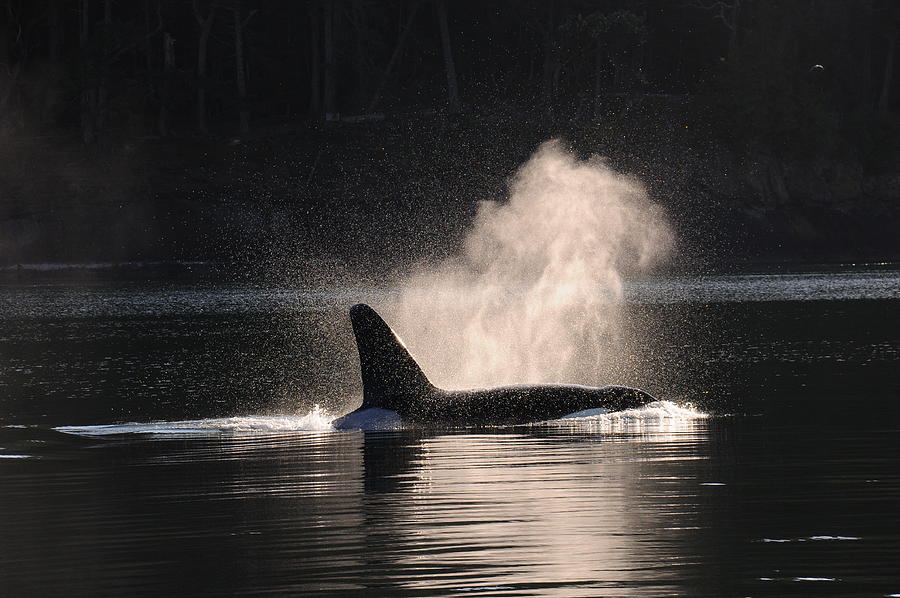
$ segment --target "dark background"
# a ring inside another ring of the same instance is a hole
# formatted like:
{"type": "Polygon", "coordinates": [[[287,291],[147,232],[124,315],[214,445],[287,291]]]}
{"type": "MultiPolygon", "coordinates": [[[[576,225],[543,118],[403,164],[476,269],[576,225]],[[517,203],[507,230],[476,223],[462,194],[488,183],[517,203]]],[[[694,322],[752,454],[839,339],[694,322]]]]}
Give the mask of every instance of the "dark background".
{"type": "Polygon", "coordinates": [[[198,259],[260,264],[275,272],[312,270],[311,259],[332,258],[385,265],[452,252],[480,200],[502,200],[507,179],[542,141],[559,136],[580,155],[603,154],[617,168],[638,175],[669,212],[681,238],[682,263],[727,266],[749,262],[884,261],[900,256],[896,224],[900,201],[900,91],[894,71],[900,27],[900,4],[889,0],[595,0],[495,1],[411,0],[0,0],[0,266],[44,262],[198,259]]]}

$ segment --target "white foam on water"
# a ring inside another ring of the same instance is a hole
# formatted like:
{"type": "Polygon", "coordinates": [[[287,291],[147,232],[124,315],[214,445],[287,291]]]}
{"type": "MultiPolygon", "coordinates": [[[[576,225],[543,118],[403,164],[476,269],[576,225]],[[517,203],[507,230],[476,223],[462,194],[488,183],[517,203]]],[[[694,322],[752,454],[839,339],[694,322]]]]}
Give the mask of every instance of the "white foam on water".
{"type": "Polygon", "coordinates": [[[820,541],[858,541],[862,539],[861,537],[851,536],[844,536],[838,535],[834,536],[830,535],[815,535],[813,536],[795,538],[779,538],[775,539],[771,538],[763,538],[757,541],[759,542],[766,543],[784,543],[797,542],[820,541]]]}
{"type": "Polygon", "coordinates": [[[641,431],[645,429],[657,431],[675,430],[692,424],[699,420],[704,419],[709,416],[688,406],[680,406],[670,401],[654,401],[638,408],[616,411],[608,411],[603,409],[587,410],[570,414],[559,419],[540,423],[535,425],[559,425],[584,427],[601,431],[641,431]]]}
{"type": "Polygon", "coordinates": [[[807,577],[802,577],[785,578],[763,577],[759,577],[758,580],[763,581],[782,581],[805,582],[832,582],[839,581],[839,578],[823,577],[807,577]]]}
{"type": "Polygon", "coordinates": [[[34,458],[34,455],[18,454],[0,454],[0,459],[23,459],[34,458]]]}
{"type": "Polygon", "coordinates": [[[62,426],[53,429],[65,433],[92,437],[130,435],[147,435],[171,437],[194,437],[280,434],[294,432],[345,430],[396,430],[402,427],[401,417],[396,412],[377,408],[355,411],[347,415],[336,418],[317,407],[305,415],[269,415],[247,416],[193,420],[114,424],[108,425],[62,426]]]}
{"type": "MultiPolygon", "coordinates": [[[[194,420],[150,422],[134,422],[118,424],[55,427],[54,430],[64,433],[92,437],[131,435],[147,435],[161,437],[198,437],[277,434],[297,432],[343,430],[398,430],[405,426],[396,411],[374,408],[356,411],[337,418],[317,407],[303,415],[254,415],[194,420]]],[[[680,424],[706,418],[706,414],[666,401],[658,401],[636,409],[613,412],[600,408],[573,413],[556,420],[532,425],[572,424],[602,431],[641,430],[645,427],[655,431],[678,428],[680,424]]]]}
{"type": "Polygon", "coordinates": [[[317,407],[305,415],[267,415],[245,416],[164,422],[130,423],[108,425],[62,426],[53,429],[65,433],[91,437],[136,434],[177,437],[182,436],[255,435],[276,434],[289,432],[324,431],[333,429],[331,423],[333,417],[317,407]]]}
{"type": "MultiPolygon", "coordinates": [[[[573,425],[579,427],[585,426],[592,429],[599,425],[603,431],[625,428],[631,429],[649,426],[654,429],[667,429],[682,422],[687,422],[707,417],[707,415],[689,408],[680,406],[668,401],[658,401],[639,408],[613,412],[603,408],[588,409],[568,414],[556,420],[539,422],[530,425],[540,426],[553,425],[573,425]]],[[[336,419],[331,423],[335,429],[346,430],[396,430],[405,427],[400,415],[394,411],[377,408],[356,411],[336,419]]]]}

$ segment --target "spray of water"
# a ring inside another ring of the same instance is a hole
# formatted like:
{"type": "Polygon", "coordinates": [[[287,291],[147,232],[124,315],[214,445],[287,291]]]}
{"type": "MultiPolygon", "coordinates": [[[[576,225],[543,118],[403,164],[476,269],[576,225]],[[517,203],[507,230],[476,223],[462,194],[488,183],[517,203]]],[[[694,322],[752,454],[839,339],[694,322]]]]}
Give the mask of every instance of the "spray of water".
{"type": "Polygon", "coordinates": [[[482,202],[459,255],[419,269],[403,280],[400,294],[386,310],[396,328],[433,382],[448,389],[526,382],[579,382],[587,384],[606,384],[634,365],[629,347],[638,340],[622,326],[624,277],[644,271],[661,262],[669,252],[674,239],[662,209],[650,201],[643,186],[633,178],[615,172],[599,157],[580,160],[557,141],[545,142],[512,179],[507,202],[482,202]]]}

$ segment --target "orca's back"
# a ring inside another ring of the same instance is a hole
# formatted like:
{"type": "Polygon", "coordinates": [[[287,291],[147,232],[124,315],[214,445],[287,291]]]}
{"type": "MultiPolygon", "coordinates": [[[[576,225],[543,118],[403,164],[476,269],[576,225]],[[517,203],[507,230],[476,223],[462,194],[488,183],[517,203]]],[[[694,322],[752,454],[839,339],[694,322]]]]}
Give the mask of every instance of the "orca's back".
{"type": "Polygon", "coordinates": [[[377,407],[397,411],[410,400],[424,397],[435,389],[397,336],[378,314],[370,306],[360,303],[350,308],[350,315],[359,354],[363,386],[363,408],[377,407]]]}

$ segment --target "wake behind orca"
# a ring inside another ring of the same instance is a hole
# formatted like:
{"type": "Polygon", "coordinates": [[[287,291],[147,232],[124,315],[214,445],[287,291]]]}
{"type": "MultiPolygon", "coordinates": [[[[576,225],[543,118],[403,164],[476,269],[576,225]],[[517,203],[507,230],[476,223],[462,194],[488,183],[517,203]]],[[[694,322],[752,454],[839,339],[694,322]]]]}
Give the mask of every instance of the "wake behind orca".
{"type": "Polygon", "coordinates": [[[621,386],[592,387],[568,384],[547,384],[517,385],[483,389],[453,391],[440,389],[430,382],[397,336],[378,314],[366,304],[356,304],[349,311],[358,348],[363,386],[363,403],[359,409],[336,420],[334,427],[354,427],[355,416],[366,410],[374,409],[396,412],[402,421],[428,424],[469,425],[516,425],[556,419],[574,413],[597,409],[617,411],[639,407],[657,400],[646,392],[633,388],[621,386]]]}

